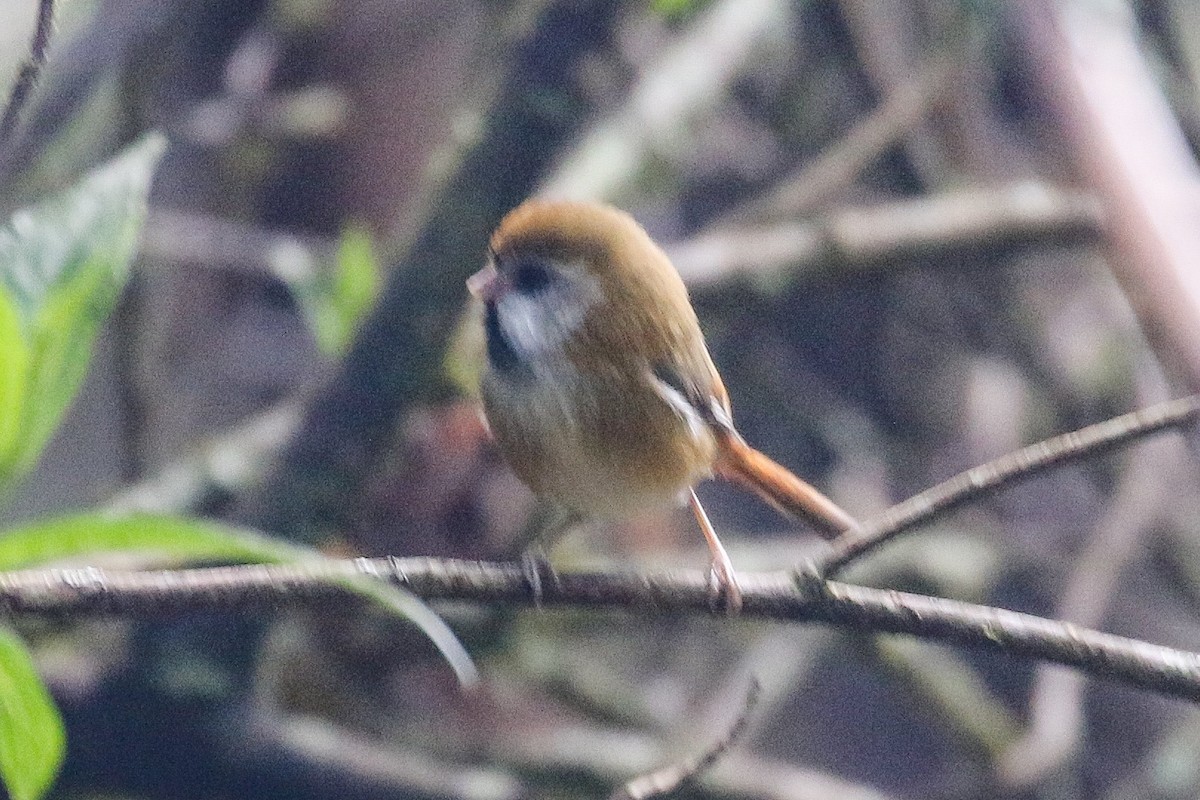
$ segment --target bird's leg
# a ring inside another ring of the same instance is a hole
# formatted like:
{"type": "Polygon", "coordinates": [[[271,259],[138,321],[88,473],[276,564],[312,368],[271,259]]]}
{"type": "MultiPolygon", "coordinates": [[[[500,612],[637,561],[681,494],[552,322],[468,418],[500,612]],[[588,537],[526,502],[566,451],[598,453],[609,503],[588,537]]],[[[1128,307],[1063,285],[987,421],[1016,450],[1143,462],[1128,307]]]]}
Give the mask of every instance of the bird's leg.
{"type": "Polygon", "coordinates": [[[522,552],[520,561],[523,575],[532,596],[534,608],[538,610],[542,610],[544,593],[543,584],[543,573],[547,573],[553,581],[557,582],[557,576],[547,557],[545,549],[539,542],[531,545],[522,552]]]}
{"type": "Polygon", "coordinates": [[[539,502],[527,520],[518,539],[521,544],[520,560],[523,574],[532,596],[535,608],[541,609],[546,577],[553,584],[558,584],[558,576],[549,560],[547,549],[569,528],[576,524],[577,518],[566,510],[544,502],[539,502]]]}
{"type": "Polygon", "coordinates": [[[693,488],[689,490],[689,503],[709,547],[711,558],[710,576],[712,581],[713,603],[722,607],[727,615],[734,616],[740,612],[742,605],[742,596],[730,558],[716,533],[693,488]]]}

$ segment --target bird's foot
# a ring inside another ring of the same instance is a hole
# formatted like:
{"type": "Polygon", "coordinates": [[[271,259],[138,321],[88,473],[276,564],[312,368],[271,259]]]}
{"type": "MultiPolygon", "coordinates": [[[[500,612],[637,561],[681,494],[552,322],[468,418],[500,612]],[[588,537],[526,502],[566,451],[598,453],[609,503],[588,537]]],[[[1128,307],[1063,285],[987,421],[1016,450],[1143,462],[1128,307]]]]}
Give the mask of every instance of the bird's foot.
{"type": "Polygon", "coordinates": [[[743,596],[731,563],[727,558],[723,560],[714,559],[711,565],[709,575],[709,592],[710,606],[714,612],[722,612],[728,616],[737,616],[741,611],[743,604],[743,596]]]}
{"type": "Polygon", "coordinates": [[[743,602],[742,594],[730,559],[697,496],[693,488],[689,492],[689,502],[710,550],[711,563],[710,574],[710,607],[715,611],[722,611],[728,616],[736,616],[741,610],[743,602]]]}
{"type": "Polygon", "coordinates": [[[522,573],[531,593],[534,607],[539,610],[543,609],[544,589],[547,582],[553,585],[557,585],[559,580],[557,573],[549,561],[544,550],[536,545],[525,550],[521,556],[522,573]]]}

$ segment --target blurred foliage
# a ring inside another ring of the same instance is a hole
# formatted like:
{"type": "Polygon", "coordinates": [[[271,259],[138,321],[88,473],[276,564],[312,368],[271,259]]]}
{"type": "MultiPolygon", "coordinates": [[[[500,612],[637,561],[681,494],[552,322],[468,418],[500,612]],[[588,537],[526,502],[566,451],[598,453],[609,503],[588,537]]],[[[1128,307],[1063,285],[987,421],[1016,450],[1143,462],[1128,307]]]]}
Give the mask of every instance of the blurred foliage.
{"type": "Polygon", "coordinates": [[[95,337],[117,301],[127,276],[145,213],[150,179],[166,144],[161,136],[151,136],[93,173],[71,191],[15,215],[0,233],[0,426],[0,486],[7,490],[33,466],[84,379],[95,337]]]}
{"type": "Polygon", "coordinates": [[[381,270],[374,252],[371,233],[361,226],[352,225],[345,228],[340,237],[332,268],[317,268],[295,279],[290,283],[298,298],[321,351],[331,359],[342,355],[350,343],[363,317],[376,300],[381,282],[381,270]]]}
{"type": "MultiPolygon", "coordinates": [[[[150,181],[166,143],[163,137],[152,134],[88,176],[72,189],[31,208],[16,212],[0,235],[0,486],[6,494],[33,465],[78,391],[88,367],[94,338],[116,303],[127,276],[146,210],[150,181]]],[[[33,800],[47,791],[63,759],[65,737],[61,719],[22,642],[8,631],[0,631],[0,773],[11,798],[33,800]]],[[[52,538],[38,536],[35,545],[56,558],[52,538]]],[[[13,569],[31,563],[19,556],[0,568],[13,569]]],[[[18,545],[20,540],[0,537],[0,547],[18,545]]]]}
{"type": "Polygon", "coordinates": [[[51,786],[65,755],[65,731],[57,708],[38,674],[25,644],[11,632],[0,628],[0,774],[9,797],[15,800],[36,800],[44,795],[51,786]]]}

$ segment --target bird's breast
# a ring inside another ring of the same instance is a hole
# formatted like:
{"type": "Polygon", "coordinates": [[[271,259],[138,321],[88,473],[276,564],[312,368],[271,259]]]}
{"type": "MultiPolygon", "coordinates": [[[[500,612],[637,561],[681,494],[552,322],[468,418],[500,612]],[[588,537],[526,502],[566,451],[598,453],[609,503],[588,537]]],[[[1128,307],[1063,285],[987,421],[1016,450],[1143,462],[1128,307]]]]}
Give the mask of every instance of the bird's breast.
{"type": "Polygon", "coordinates": [[[655,389],[652,372],[625,365],[600,365],[585,369],[565,361],[557,364],[541,363],[533,370],[514,375],[491,369],[482,384],[485,412],[499,448],[514,471],[536,494],[591,518],[618,518],[677,504],[691,485],[710,474],[717,443],[709,430],[684,417],[655,389]]]}

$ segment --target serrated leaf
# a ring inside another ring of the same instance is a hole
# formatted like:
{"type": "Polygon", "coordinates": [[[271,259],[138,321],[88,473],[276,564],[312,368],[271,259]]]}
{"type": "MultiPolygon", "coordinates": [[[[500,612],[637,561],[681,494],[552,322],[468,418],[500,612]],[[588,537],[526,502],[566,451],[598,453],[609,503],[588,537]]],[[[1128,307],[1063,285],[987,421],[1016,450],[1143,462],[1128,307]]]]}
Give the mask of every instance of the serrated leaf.
{"type": "MultiPolygon", "coordinates": [[[[44,520],[0,533],[0,571],[11,571],[108,552],[136,555],[142,565],[176,566],[190,562],[283,563],[326,558],[314,549],[300,547],[248,530],[197,519],[157,514],[113,514],[94,512],[44,520]]],[[[477,681],[477,671],[463,646],[444,622],[420,598],[393,586],[366,577],[343,581],[348,588],[368,598],[386,610],[409,620],[426,634],[466,685],[477,681]]]]}
{"type": "Polygon", "coordinates": [[[126,279],[146,210],[146,201],[153,170],[166,144],[161,136],[149,136],[92,173],[74,187],[36,206],[16,212],[0,234],[0,337],[6,337],[0,352],[0,398],[10,416],[0,427],[0,487],[8,488],[33,466],[85,377],[94,338],[113,308],[126,279]]]}
{"type": "Polygon", "coordinates": [[[65,753],[65,734],[62,719],[48,691],[36,671],[29,653],[23,642],[8,630],[0,628],[0,773],[9,797],[15,800],[35,800],[45,795],[58,772],[65,753]]]}

